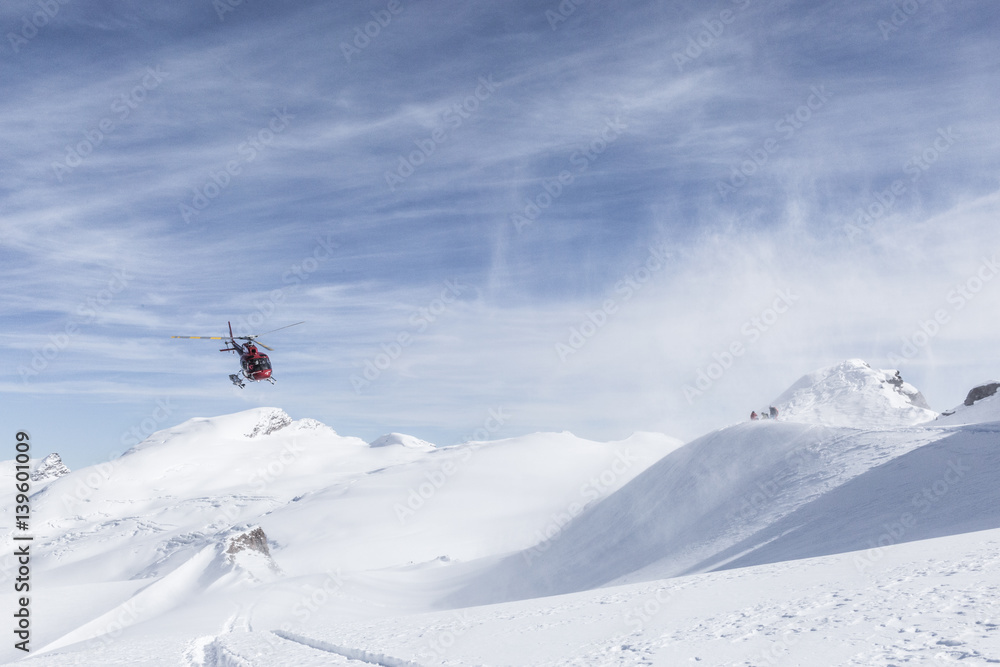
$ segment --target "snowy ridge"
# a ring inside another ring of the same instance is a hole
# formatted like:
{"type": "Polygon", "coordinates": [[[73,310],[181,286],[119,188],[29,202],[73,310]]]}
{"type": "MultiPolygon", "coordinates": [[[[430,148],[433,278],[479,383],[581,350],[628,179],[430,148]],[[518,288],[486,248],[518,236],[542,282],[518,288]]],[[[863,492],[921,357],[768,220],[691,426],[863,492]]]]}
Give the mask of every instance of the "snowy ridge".
{"type": "Polygon", "coordinates": [[[317,420],[309,418],[305,418],[296,420],[290,425],[290,429],[306,431],[312,430],[322,430],[334,435],[336,435],[336,432],[328,426],[317,420]]]}
{"type": "MultiPolygon", "coordinates": [[[[596,505],[547,539],[497,565],[447,600],[448,604],[470,605],[579,591],[617,581],[633,581],[673,576],[714,569],[740,551],[757,551],[772,542],[773,560],[832,554],[860,547],[857,532],[827,530],[827,516],[814,510],[828,494],[894,459],[941,437],[940,433],[891,434],[766,421],[739,425],[705,436],[666,456],[616,493],[596,505]],[[789,554],[782,550],[793,537],[779,532],[793,517],[798,522],[795,534],[808,550],[789,554]]],[[[895,508],[875,505],[873,522],[893,515],[895,508]]],[[[855,518],[861,510],[851,506],[852,497],[846,497],[840,510],[855,518]]],[[[863,506],[869,498],[867,493],[854,502],[863,506]]]]}
{"type": "Polygon", "coordinates": [[[413,449],[428,451],[435,449],[433,444],[409,435],[397,433],[389,433],[378,438],[370,443],[370,447],[374,448],[394,446],[401,446],[413,449]]]}

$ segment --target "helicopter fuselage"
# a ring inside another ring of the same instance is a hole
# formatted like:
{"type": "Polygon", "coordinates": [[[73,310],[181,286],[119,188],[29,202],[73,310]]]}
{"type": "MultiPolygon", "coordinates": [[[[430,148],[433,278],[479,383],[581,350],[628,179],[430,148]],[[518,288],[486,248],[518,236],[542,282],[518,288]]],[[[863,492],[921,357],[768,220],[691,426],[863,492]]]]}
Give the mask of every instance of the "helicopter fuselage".
{"type": "Polygon", "coordinates": [[[241,344],[231,339],[228,344],[233,347],[228,346],[219,351],[231,351],[236,352],[240,355],[241,373],[247,379],[257,381],[265,381],[271,378],[272,370],[270,361],[268,356],[251,343],[241,344]]]}

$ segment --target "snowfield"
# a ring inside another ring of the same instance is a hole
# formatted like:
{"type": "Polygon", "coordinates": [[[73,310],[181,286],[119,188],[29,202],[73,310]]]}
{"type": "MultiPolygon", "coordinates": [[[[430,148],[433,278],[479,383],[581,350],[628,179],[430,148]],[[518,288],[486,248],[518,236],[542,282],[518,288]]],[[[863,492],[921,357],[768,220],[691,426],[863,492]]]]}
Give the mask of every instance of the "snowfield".
{"type": "MultiPolygon", "coordinates": [[[[638,433],[622,441],[601,443],[553,432],[442,448],[398,432],[366,444],[310,419],[293,421],[279,408],[263,408],[185,423],[159,432],[114,461],[67,473],[48,458],[47,473],[33,484],[32,653],[4,646],[3,664],[241,666],[288,665],[867,665],[1000,663],[1000,398],[991,394],[939,417],[899,375],[852,360],[805,376],[778,399],[779,419],[735,424],[685,444],[662,434],[638,433]]],[[[4,504],[0,573],[9,592],[14,573],[11,504],[4,504]]],[[[12,489],[10,461],[0,482],[12,489]]]]}

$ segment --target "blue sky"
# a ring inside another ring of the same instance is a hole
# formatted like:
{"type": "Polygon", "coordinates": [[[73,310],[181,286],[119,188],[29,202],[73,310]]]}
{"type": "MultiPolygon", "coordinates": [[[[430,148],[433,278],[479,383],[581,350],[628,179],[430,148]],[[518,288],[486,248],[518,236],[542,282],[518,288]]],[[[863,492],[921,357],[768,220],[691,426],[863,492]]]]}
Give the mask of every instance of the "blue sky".
{"type": "Polygon", "coordinates": [[[270,404],[369,440],[394,430],[442,444],[551,429],[606,440],[649,429],[687,438],[744,418],[807,372],[854,356],[902,371],[940,411],[959,403],[972,384],[1000,376],[996,338],[1000,280],[992,281],[999,243],[998,16],[992,5],[968,1],[840,2],[447,2],[274,3],[200,0],[141,6],[83,0],[4,2],[1,23],[0,238],[4,423],[31,432],[40,456],[55,449],[72,468],[104,460],[149,431],[186,420],[270,404]],[[267,337],[278,384],[233,388],[226,378],[238,365],[213,342],[173,340],[170,335],[221,335],[229,320],[243,333],[264,331],[302,320],[307,323],[267,337]]]}

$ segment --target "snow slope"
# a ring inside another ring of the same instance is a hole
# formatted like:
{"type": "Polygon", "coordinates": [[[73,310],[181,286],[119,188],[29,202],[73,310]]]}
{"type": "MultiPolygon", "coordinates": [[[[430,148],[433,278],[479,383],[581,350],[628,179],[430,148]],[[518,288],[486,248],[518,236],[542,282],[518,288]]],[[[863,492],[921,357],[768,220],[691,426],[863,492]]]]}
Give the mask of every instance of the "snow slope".
{"type": "Polygon", "coordinates": [[[915,665],[989,665],[1000,661],[1000,529],[883,547],[868,552],[870,566],[858,568],[855,554],[842,554],[591,590],[573,594],[462,609],[403,615],[388,610],[382,617],[360,619],[350,611],[353,599],[336,584],[325,599],[315,594],[321,587],[298,591],[299,600],[318,600],[291,612],[262,593],[234,597],[176,611],[150,627],[134,626],[107,639],[18,662],[26,667],[134,667],[308,667],[362,665],[439,667],[460,665],[618,667],[701,664],[723,667],[781,665],[806,667],[915,665]]]}
{"type": "MultiPolygon", "coordinates": [[[[49,482],[33,496],[33,572],[49,587],[71,587],[102,582],[144,581],[143,588],[116,587],[119,595],[101,599],[92,607],[94,622],[80,623],[85,614],[69,614],[65,625],[38,628],[35,646],[90,638],[131,605],[144,610],[126,614],[129,624],[140,623],[199,598],[207,590],[221,587],[238,589],[262,578],[244,567],[220,561],[220,546],[234,529],[259,524],[271,542],[271,555],[285,577],[293,578],[334,571],[370,578],[367,594],[374,600],[422,567],[436,571],[442,564],[500,555],[529,546],[559,512],[570,502],[592,503],[616,489],[681,443],[664,435],[640,434],[616,443],[596,443],[567,434],[538,434],[496,442],[475,442],[439,449],[398,433],[370,444],[356,438],[344,437],[314,420],[293,421],[279,409],[262,408],[209,419],[196,419],[155,434],[113,461],[79,470],[49,482]]],[[[4,553],[13,552],[6,531],[4,553]]],[[[12,576],[8,561],[3,575],[12,576]]]]}
{"type": "Polygon", "coordinates": [[[156,434],[115,460],[54,481],[36,496],[33,507],[42,540],[39,561],[52,581],[69,583],[98,576],[112,580],[163,575],[234,526],[256,521],[277,544],[275,559],[291,573],[318,571],[331,564],[349,569],[377,569],[445,556],[470,559],[526,546],[587,479],[611,466],[619,454],[633,458],[622,474],[595,488],[591,499],[602,497],[680,443],[667,437],[635,438],[617,443],[593,443],[568,434],[542,434],[494,443],[473,443],[440,449],[400,443],[395,446],[342,437],[317,422],[288,424],[265,435],[248,436],[260,425],[274,422],[275,409],[258,409],[221,417],[195,420],[156,434]],[[129,554],[119,553],[124,540],[129,543],[129,554]],[[412,535],[427,533],[419,543],[412,535]]]}
{"type": "MultiPolygon", "coordinates": [[[[779,420],[742,423],[716,431],[685,445],[660,434],[639,433],[621,442],[597,443],[559,432],[439,448],[404,434],[388,434],[369,444],[271,408],[188,422],[156,434],[118,459],[45,482],[33,499],[36,523],[33,648],[48,648],[19,665],[175,665],[205,667],[293,665],[669,665],[699,662],[716,665],[881,665],[929,662],[987,664],[1000,661],[1000,490],[1000,405],[992,395],[937,421],[898,375],[852,361],[810,374],[785,393],[779,420]],[[233,543],[253,547],[233,555],[233,543]]],[[[24,658],[5,646],[2,660],[24,658]]],[[[0,560],[5,581],[11,576],[10,561],[0,560]]]]}
{"type": "MultiPolygon", "coordinates": [[[[858,568],[851,554],[796,561],[592,590],[576,594],[406,617],[375,623],[330,623],[318,615],[293,633],[278,631],[278,636],[313,650],[314,658],[352,655],[344,649],[382,658],[365,662],[386,665],[620,666],[705,664],[722,666],[781,665],[820,667],[825,665],[996,664],[1000,659],[1000,583],[994,573],[1000,565],[1000,530],[877,549],[868,568],[858,568]]],[[[249,664],[259,664],[246,649],[253,645],[250,633],[239,638],[249,664]]],[[[223,635],[220,641],[235,648],[236,642],[223,635]]],[[[282,662],[278,659],[268,665],[309,663],[282,662]]]]}
{"type": "Polygon", "coordinates": [[[446,604],[465,605],[498,602],[579,591],[614,582],[639,581],[704,571],[846,552],[888,539],[891,543],[1000,527],[1000,494],[993,483],[1000,475],[1000,425],[987,423],[958,429],[935,427],[888,428],[931,413],[899,397],[887,371],[873,371],[864,362],[850,361],[806,376],[786,392],[781,413],[796,422],[768,420],[737,425],[705,436],[666,456],[619,491],[587,511],[550,538],[492,567],[445,600],[446,604]],[[852,421],[879,425],[869,430],[822,425],[830,421],[852,421]]]}

